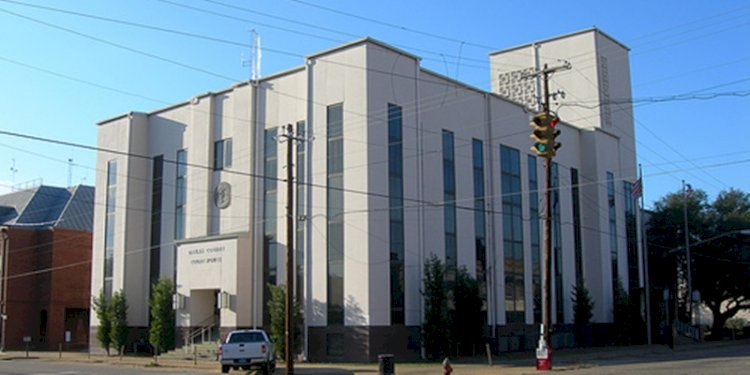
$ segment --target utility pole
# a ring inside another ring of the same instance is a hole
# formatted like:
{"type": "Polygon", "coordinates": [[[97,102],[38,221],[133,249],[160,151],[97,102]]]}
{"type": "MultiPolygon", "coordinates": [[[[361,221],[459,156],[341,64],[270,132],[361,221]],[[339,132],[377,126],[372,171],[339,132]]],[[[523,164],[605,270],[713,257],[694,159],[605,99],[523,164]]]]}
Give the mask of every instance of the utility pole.
{"type": "Polygon", "coordinates": [[[543,91],[542,113],[535,116],[530,124],[535,129],[531,136],[536,142],[531,148],[537,155],[545,158],[545,173],[546,177],[545,188],[544,241],[543,257],[544,267],[542,291],[543,297],[543,311],[541,333],[542,337],[537,348],[537,370],[552,370],[552,347],[550,338],[551,330],[551,306],[552,300],[551,296],[552,238],[552,159],[555,155],[555,151],[561,146],[555,140],[560,132],[555,126],[559,120],[555,115],[551,114],[550,107],[549,76],[558,71],[568,70],[572,67],[568,61],[562,65],[550,68],[546,63],[543,69],[525,77],[537,76],[543,79],[543,91]]]}
{"type": "Polygon", "coordinates": [[[287,184],[286,214],[287,222],[286,271],[285,325],[284,327],[285,345],[285,351],[284,356],[286,368],[286,374],[290,375],[294,374],[293,346],[294,340],[293,334],[294,328],[294,250],[293,246],[294,240],[294,206],[293,202],[294,194],[293,171],[293,145],[295,141],[299,142],[306,141],[297,135],[295,135],[292,124],[288,124],[286,128],[286,133],[278,137],[285,139],[287,143],[287,176],[286,180],[287,184]]]}

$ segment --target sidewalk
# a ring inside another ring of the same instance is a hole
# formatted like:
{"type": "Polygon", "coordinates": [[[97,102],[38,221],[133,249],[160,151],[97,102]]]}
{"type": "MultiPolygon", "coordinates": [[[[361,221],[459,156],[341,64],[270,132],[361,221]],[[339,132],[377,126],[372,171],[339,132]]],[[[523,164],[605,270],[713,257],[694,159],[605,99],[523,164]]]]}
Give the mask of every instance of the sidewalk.
{"type": "MultiPolygon", "coordinates": [[[[750,341],[737,341],[733,342],[709,342],[679,346],[674,351],[662,345],[646,345],[619,347],[601,347],[581,349],[563,349],[553,353],[553,371],[561,371],[602,366],[613,363],[640,361],[658,361],[705,352],[712,349],[732,345],[749,345],[750,341]]],[[[33,360],[73,362],[142,368],[157,368],[161,371],[203,373],[220,373],[220,367],[216,361],[202,360],[198,361],[160,358],[155,362],[153,357],[141,356],[116,356],[92,355],[76,352],[28,352],[28,359],[33,360]]],[[[474,358],[453,360],[454,374],[475,374],[479,375],[500,374],[540,374],[535,368],[535,360],[532,352],[504,354],[498,357],[493,357],[493,367],[488,366],[485,358],[478,357],[474,358]]],[[[378,363],[366,364],[332,363],[296,363],[295,372],[301,374],[324,374],[339,375],[366,374],[370,375],[378,373],[378,363]]],[[[396,363],[396,373],[409,375],[441,374],[441,363],[396,363]]],[[[22,351],[0,353],[0,360],[25,360],[27,353],[22,351]]],[[[284,375],[284,364],[280,362],[277,367],[276,375],[284,375]]],[[[242,372],[232,372],[238,374],[242,372]]]]}

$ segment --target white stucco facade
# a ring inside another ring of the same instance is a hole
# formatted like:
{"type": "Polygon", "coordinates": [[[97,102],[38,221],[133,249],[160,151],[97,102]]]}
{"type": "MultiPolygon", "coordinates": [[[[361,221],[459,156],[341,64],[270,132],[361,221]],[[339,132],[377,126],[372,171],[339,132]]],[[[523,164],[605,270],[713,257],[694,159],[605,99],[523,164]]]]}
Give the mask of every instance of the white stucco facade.
{"type": "MultiPolygon", "coordinates": [[[[475,203],[472,144],[480,141],[484,148],[482,156],[486,243],[486,296],[488,336],[503,336],[503,327],[529,326],[524,343],[504,341],[497,346],[508,351],[535,343],[534,267],[529,208],[530,118],[535,114],[523,105],[503,97],[495,76],[522,67],[534,67],[537,61],[571,58],[574,69],[554,75],[551,90],[564,90],[571,101],[605,103],[610,98],[630,98],[630,82],[626,48],[594,29],[491,54],[493,92],[485,92],[421,68],[419,58],[375,40],[364,39],[309,56],[301,67],[218,92],[201,94],[186,102],[149,113],[132,113],[99,122],[98,147],[98,160],[91,291],[96,295],[111,279],[111,291],[123,290],[128,298],[130,326],[145,329],[148,324],[149,281],[166,276],[176,281],[177,328],[186,332],[210,321],[224,330],[265,325],[264,282],[285,283],[286,219],[286,143],[277,143],[275,154],[266,149],[266,131],[305,123],[304,162],[295,165],[295,199],[303,198],[303,204],[295,206],[295,251],[301,272],[299,279],[305,322],[305,353],[313,360],[369,360],[383,349],[419,356],[419,328],[423,321],[422,283],[424,262],[432,253],[446,261],[444,138],[448,131],[454,143],[456,264],[477,275],[475,212],[466,207],[475,203]],[[520,321],[510,322],[506,310],[506,255],[504,243],[504,216],[501,146],[519,155],[522,265],[520,321]],[[392,236],[389,169],[389,104],[400,107],[403,233],[403,253],[398,260],[403,270],[403,322],[393,323],[392,302],[392,236]],[[330,107],[342,104],[342,189],[330,189],[330,107]],[[329,206],[332,191],[340,191],[343,198],[342,275],[332,271],[329,206]],[[331,311],[331,271],[342,278],[343,322],[332,322],[331,311]],[[112,271],[106,271],[106,248],[112,249],[112,271]],[[106,172],[116,163],[115,184],[106,172]],[[216,167],[218,147],[223,165],[216,167]],[[180,165],[177,152],[187,158],[180,165]]],[[[612,322],[612,256],[616,254],[617,277],[629,285],[629,247],[626,223],[624,182],[635,182],[636,168],[632,112],[629,103],[615,109],[569,107],[555,108],[562,119],[559,151],[554,160],[559,169],[559,280],[563,298],[553,301],[553,319],[558,325],[572,323],[571,289],[581,273],[595,300],[594,322],[612,322]],[[574,226],[572,168],[578,173],[579,224],[574,226]],[[582,269],[576,269],[576,250],[582,255],[582,269]],[[608,173],[614,186],[614,202],[608,189],[608,173]]],[[[544,189],[543,161],[536,157],[538,189],[544,189]]]]}

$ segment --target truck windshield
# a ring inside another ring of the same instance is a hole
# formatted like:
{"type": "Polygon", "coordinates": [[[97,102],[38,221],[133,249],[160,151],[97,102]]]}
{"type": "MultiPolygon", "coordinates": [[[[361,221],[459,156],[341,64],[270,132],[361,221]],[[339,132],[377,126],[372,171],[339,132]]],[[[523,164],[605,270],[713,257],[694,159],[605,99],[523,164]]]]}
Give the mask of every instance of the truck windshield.
{"type": "Polygon", "coordinates": [[[234,332],[229,338],[228,343],[236,343],[257,342],[264,342],[265,339],[262,333],[258,332],[234,332]]]}

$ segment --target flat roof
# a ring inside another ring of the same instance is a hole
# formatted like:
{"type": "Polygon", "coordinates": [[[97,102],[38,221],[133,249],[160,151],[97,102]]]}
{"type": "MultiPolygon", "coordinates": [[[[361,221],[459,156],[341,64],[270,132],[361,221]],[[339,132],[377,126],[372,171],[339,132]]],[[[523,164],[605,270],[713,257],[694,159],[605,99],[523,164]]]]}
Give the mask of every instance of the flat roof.
{"type": "Polygon", "coordinates": [[[515,50],[520,49],[527,48],[535,44],[546,43],[561,39],[563,39],[582,34],[593,32],[601,35],[612,41],[628,51],[630,51],[630,48],[594,26],[593,27],[569,33],[551,37],[520,45],[492,52],[489,55],[491,56],[504,53],[515,50]]]}

